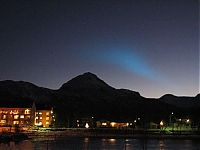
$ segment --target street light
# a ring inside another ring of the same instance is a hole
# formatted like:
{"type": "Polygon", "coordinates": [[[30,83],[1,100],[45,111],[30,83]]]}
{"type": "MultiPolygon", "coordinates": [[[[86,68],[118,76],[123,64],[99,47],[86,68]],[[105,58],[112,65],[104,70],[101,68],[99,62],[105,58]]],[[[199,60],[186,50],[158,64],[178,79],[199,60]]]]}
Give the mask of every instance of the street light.
{"type": "Polygon", "coordinates": [[[164,124],[162,120],[160,123],[160,126],[163,126],[164,124]]]}
{"type": "Polygon", "coordinates": [[[164,123],[162,119],[160,122],[160,128],[162,131],[164,123]]]}
{"type": "Polygon", "coordinates": [[[89,124],[87,122],[85,125],[85,128],[89,128],[89,124]]]}

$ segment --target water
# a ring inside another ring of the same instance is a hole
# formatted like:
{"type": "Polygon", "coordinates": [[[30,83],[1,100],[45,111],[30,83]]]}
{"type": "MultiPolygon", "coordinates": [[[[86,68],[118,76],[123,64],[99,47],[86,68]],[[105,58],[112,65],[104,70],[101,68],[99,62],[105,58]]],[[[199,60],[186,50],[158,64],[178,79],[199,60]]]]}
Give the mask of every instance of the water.
{"type": "Polygon", "coordinates": [[[18,143],[10,142],[9,144],[1,143],[0,146],[0,150],[126,150],[159,150],[200,150],[200,140],[191,140],[169,139],[161,139],[163,140],[155,139],[149,139],[146,141],[139,139],[130,139],[112,138],[114,139],[108,138],[80,138],[72,137],[74,138],[66,137],[65,138],[49,139],[43,140],[45,139],[40,139],[26,140],[18,143]]]}

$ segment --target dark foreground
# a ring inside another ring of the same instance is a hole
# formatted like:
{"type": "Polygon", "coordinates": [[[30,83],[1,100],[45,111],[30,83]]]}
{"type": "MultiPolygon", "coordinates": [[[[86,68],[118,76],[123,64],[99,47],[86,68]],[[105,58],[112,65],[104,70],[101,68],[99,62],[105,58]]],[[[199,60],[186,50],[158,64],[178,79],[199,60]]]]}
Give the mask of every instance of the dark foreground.
{"type": "Polygon", "coordinates": [[[0,145],[0,149],[4,149],[11,150],[15,149],[18,150],[25,150],[23,149],[30,150],[78,150],[158,150],[176,150],[174,149],[181,150],[200,150],[200,140],[196,140],[176,139],[144,139],[122,138],[103,138],[95,137],[97,138],[92,137],[88,138],[78,137],[61,137],[56,139],[52,138],[43,139],[39,138],[35,138],[31,140],[27,140],[16,143],[15,142],[5,143],[1,143],[0,145]]]}

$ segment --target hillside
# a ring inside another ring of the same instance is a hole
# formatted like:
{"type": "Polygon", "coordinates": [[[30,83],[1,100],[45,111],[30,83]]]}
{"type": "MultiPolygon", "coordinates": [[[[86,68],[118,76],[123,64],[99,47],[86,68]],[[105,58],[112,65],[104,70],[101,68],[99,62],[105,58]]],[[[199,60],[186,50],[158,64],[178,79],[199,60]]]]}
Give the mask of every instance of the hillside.
{"type": "Polygon", "coordinates": [[[159,120],[162,118],[167,118],[172,111],[176,112],[177,116],[186,115],[190,115],[197,114],[200,107],[199,103],[199,94],[195,97],[179,97],[168,94],[158,99],[146,98],[143,97],[137,92],[125,89],[116,89],[110,86],[94,74],[88,72],[74,78],[69,81],[65,83],[57,90],[53,90],[45,88],[39,87],[31,83],[22,81],[14,81],[8,80],[4,81],[0,81],[0,107],[9,106],[21,106],[29,104],[29,105],[34,101],[38,104],[43,104],[53,106],[57,114],[57,119],[65,122],[72,118],[81,117],[93,116],[104,119],[111,118],[116,120],[131,119],[133,120],[136,116],[140,116],[148,120],[159,120]],[[195,110],[195,113],[192,112],[191,109],[195,110]]]}

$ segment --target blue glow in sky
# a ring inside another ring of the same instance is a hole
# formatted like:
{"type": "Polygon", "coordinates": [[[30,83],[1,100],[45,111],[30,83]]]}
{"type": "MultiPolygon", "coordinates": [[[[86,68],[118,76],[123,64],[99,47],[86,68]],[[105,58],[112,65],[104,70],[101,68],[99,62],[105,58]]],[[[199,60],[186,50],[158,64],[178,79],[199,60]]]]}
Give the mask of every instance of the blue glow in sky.
{"type": "Polygon", "coordinates": [[[98,52],[96,56],[100,61],[110,63],[116,65],[125,71],[131,72],[132,73],[146,78],[152,80],[160,79],[160,75],[148,64],[147,60],[132,50],[127,50],[122,48],[123,50],[114,49],[105,51],[98,52]]]}
{"type": "Polygon", "coordinates": [[[91,72],[95,74],[110,85],[116,88],[125,88],[140,92],[141,95],[148,97],[159,97],[167,93],[178,95],[195,96],[199,91],[199,4],[199,0],[193,0],[133,0],[79,0],[73,1],[67,0],[65,1],[0,1],[0,39],[1,43],[0,50],[0,80],[22,80],[31,82],[39,86],[55,89],[57,89],[64,83],[76,76],[85,72],[91,72]]]}

